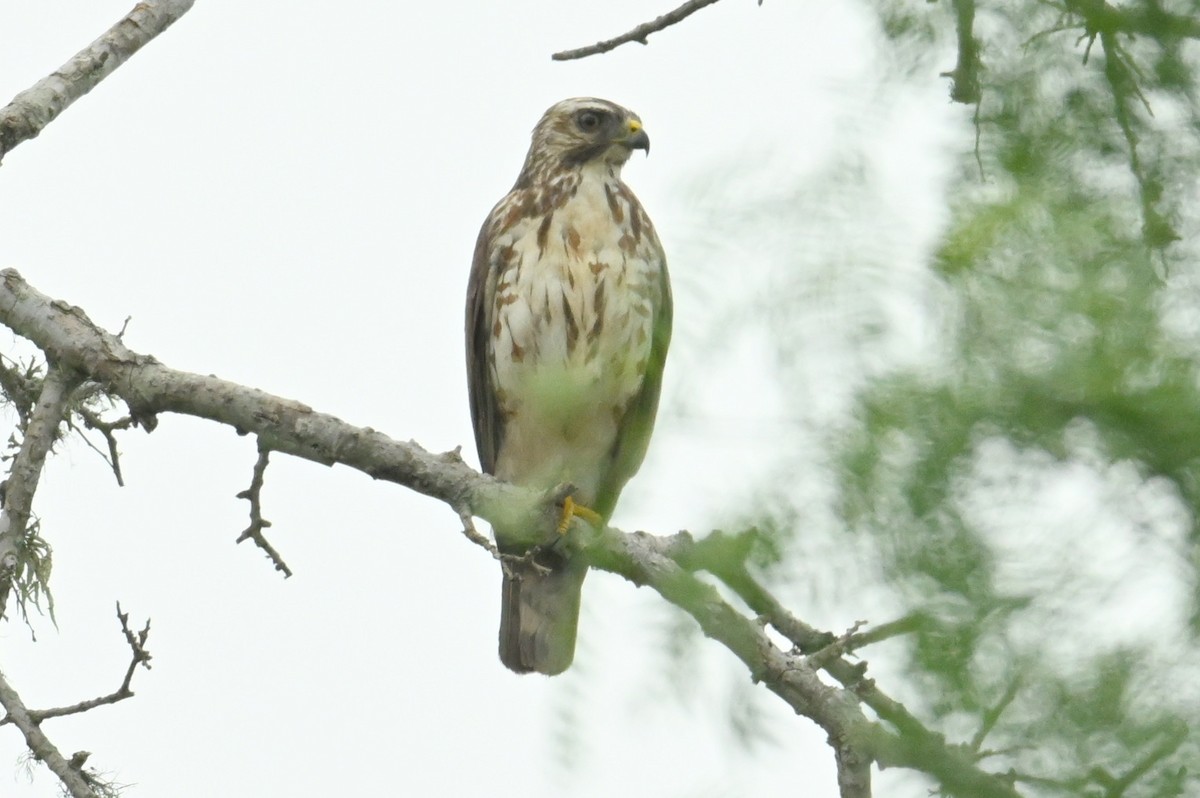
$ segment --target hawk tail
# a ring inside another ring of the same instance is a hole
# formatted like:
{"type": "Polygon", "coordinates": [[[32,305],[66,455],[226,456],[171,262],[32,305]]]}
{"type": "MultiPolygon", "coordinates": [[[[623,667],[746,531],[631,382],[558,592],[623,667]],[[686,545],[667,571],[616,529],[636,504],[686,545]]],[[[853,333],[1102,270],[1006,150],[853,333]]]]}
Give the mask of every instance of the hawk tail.
{"type": "Polygon", "coordinates": [[[543,552],[534,563],[512,563],[507,565],[503,578],[499,648],[500,659],[506,667],[518,673],[538,672],[547,675],[556,675],[566,670],[573,660],[583,580],[586,575],[586,565],[543,552]]]}

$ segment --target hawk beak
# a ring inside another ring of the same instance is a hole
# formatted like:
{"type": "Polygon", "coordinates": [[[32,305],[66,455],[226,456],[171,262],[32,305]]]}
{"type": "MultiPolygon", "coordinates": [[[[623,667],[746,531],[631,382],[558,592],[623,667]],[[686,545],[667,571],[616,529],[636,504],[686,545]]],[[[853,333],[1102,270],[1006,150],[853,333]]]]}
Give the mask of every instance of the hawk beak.
{"type": "Polygon", "coordinates": [[[640,122],[636,120],[630,120],[627,124],[627,135],[620,141],[631,150],[636,149],[643,149],[648,155],[650,148],[650,141],[640,122]]]}

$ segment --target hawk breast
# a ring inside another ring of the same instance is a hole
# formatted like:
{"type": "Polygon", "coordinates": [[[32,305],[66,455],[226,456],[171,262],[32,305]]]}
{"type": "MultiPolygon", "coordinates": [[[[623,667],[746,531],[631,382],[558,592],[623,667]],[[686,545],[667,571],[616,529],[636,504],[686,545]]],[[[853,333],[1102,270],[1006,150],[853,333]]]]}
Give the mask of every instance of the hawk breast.
{"type": "Polygon", "coordinates": [[[500,411],[505,419],[505,441],[497,466],[497,476],[522,484],[549,486],[563,480],[572,481],[587,496],[602,477],[596,470],[608,461],[624,413],[641,388],[650,352],[656,304],[664,266],[659,245],[640,205],[624,185],[601,168],[583,168],[573,183],[556,185],[557,199],[544,203],[546,211],[522,217],[493,237],[492,263],[497,264],[489,358],[500,411]]]}

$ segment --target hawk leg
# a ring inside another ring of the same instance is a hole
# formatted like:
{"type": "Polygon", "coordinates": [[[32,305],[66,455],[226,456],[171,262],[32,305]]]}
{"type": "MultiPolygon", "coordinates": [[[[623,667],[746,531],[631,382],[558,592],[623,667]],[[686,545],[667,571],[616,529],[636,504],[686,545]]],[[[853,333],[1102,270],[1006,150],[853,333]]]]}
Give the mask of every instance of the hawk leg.
{"type": "Polygon", "coordinates": [[[578,517],[598,528],[603,527],[604,519],[600,514],[593,510],[576,502],[572,496],[568,494],[563,501],[563,511],[557,529],[559,535],[566,535],[573,517],[578,517]]]}

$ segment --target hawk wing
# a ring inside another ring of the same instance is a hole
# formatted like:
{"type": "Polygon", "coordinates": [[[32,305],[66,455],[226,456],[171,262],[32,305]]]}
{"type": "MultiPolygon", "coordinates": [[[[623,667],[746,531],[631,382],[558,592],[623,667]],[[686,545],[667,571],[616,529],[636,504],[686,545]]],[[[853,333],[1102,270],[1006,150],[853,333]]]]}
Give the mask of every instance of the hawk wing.
{"type": "Polygon", "coordinates": [[[607,520],[611,515],[623,486],[638,470],[646,454],[658,407],[665,361],[672,330],[673,304],[664,252],[656,237],[651,233],[653,256],[659,261],[661,278],[659,285],[660,296],[653,321],[651,346],[640,390],[629,403],[618,426],[619,432],[612,452],[611,461],[600,486],[594,509],[607,520]]]}
{"type": "Polygon", "coordinates": [[[490,261],[490,243],[493,212],[482,228],[476,244],[468,287],[466,314],[467,359],[470,406],[477,449],[483,472],[493,474],[503,435],[503,420],[492,381],[488,342],[491,332],[495,290],[496,271],[490,261]]]}

